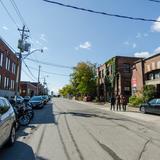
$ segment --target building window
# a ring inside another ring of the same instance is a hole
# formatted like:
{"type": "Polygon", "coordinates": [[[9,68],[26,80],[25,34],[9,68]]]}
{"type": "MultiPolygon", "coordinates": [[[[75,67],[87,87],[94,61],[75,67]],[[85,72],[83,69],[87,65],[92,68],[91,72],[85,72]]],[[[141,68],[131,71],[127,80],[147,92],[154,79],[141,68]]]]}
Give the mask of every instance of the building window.
{"type": "Polygon", "coordinates": [[[150,65],[147,65],[147,71],[150,71],[150,65]]]}
{"type": "Polygon", "coordinates": [[[152,73],[151,72],[148,76],[149,81],[150,80],[153,80],[154,78],[154,74],[152,73]]]}
{"type": "Polygon", "coordinates": [[[104,68],[102,71],[102,79],[104,76],[104,68]]]}
{"type": "Polygon", "coordinates": [[[152,70],[155,70],[155,62],[152,62],[152,70]]]}
{"type": "Polygon", "coordinates": [[[129,73],[130,73],[131,65],[126,63],[124,63],[123,66],[124,72],[129,73]]]}
{"type": "Polygon", "coordinates": [[[158,73],[155,73],[155,79],[159,79],[160,77],[160,72],[156,72],[158,73]]]}
{"type": "Polygon", "coordinates": [[[4,65],[3,64],[3,53],[0,53],[0,66],[4,65]]]}
{"type": "Polygon", "coordinates": [[[8,63],[7,70],[10,71],[10,59],[8,59],[8,63]]]}
{"type": "Polygon", "coordinates": [[[0,75],[0,88],[2,88],[2,75],[0,75]]]}
{"type": "Polygon", "coordinates": [[[16,67],[15,63],[12,63],[12,73],[15,74],[16,68],[16,67]]]}
{"type": "Polygon", "coordinates": [[[16,81],[12,80],[10,82],[10,89],[14,90],[15,82],[16,81]]]}
{"type": "Polygon", "coordinates": [[[157,68],[160,69],[160,61],[158,61],[157,64],[157,68]]]}

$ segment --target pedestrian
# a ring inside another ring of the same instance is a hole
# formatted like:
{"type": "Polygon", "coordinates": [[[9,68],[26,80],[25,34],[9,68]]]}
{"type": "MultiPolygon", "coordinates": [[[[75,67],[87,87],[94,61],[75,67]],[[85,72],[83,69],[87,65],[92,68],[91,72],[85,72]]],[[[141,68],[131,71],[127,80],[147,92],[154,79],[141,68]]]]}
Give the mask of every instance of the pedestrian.
{"type": "Polygon", "coordinates": [[[115,112],[115,105],[116,99],[114,95],[114,93],[111,98],[111,105],[110,110],[114,110],[115,112]]]}
{"type": "Polygon", "coordinates": [[[116,110],[118,111],[119,110],[120,112],[121,108],[120,99],[120,95],[117,95],[116,98],[116,110]]]}
{"type": "Polygon", "coordinates": [[[126,111],[127,99],[125,96],[122,96],[121,102],[123,110],[124,111],[126,111]]]}

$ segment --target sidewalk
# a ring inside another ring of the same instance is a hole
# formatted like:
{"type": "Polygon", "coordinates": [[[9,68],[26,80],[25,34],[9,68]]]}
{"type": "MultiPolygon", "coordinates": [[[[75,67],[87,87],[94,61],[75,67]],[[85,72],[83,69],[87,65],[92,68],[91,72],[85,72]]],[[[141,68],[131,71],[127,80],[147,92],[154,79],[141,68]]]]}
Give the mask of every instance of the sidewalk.
{"type": "MultiPolygon", "coordinates": [[[[79,101],[75,100],[76,102],[84,104],[91,106],[91,105],[97,108],[106,109],[106,110],[110,110],[110,103],[98,102],[89,102],[79,101]]],[[[127,108],[126,112],[135,112],[139,113],[139,111],[140,113],[139,108],[131,107],[127,106],[127,108]]]]}

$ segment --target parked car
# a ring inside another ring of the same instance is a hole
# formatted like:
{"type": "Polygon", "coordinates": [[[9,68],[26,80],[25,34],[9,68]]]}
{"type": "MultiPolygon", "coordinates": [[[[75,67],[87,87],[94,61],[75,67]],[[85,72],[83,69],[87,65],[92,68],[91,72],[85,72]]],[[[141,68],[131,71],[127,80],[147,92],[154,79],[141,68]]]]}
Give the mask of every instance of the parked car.
{"type": "Polygon", "coordinates": [[[47,95],[43,95],[42,97],[44,101],[44,105],[48,103],[47,102],[49,101],[49,99],[47,95]]]}
{"type": "Polygon", "coordinates": [[[160,98],[155,98],[151,100],[146,103],[142,104],[140,107],[140,111],[144,113],[151,113],[160,114],[160,98]]]}
{"type": "Polygon", "coordinates": [[[0,97],[0,146],[1,148],[4,144],[8,143],[6,144],[11,145],[15,142],[16,136],[16,119],[15,115],[14,110],[8,100],[2,97],[0,97]]]}
{"type": "Polygon", "coordinates": [[[43,108],[44,102],[43,98],[41,97],[43,96],[33,96],[29,101],[29,102],[32,106],[34,108],[43,108]]]}

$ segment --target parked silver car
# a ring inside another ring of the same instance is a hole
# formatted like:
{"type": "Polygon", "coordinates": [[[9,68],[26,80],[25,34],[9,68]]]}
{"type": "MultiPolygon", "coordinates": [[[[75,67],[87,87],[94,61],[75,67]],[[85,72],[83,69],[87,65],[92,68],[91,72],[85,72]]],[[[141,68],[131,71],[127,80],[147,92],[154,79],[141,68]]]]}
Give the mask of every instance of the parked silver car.
{"type": "Polygon", "coordinates": [[[14,130],[16,130],[15,126],[16,128],[15,121],[16,121],[15,116],[14,110],[9,102],[6,98],[0,97],[0,149],[4,144],[8,143],[6,144],[11,145],[15,142],[16,135],[16,131],[14,130]]]}

